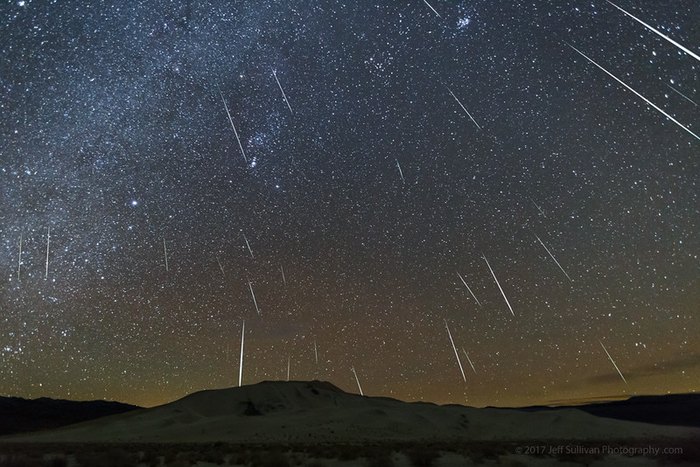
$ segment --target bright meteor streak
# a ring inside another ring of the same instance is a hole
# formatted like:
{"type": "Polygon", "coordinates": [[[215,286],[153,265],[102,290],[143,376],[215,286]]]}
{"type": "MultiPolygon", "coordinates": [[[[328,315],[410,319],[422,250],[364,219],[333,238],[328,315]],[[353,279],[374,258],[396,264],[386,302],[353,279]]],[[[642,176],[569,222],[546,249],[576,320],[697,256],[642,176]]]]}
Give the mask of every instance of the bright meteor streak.
{"type": "Polygon", "coordinates": [[[426,5],[432,10],[434,14],[438,16],[440,18],[442,18],[440,14],[430,5],[427,0],[423,0],[426,5]]]}
{"type": "Polygon", "coordinates": [[[563,268],[561,265],[547,247],[537,235],[535,233],[535,236],[539,242],[544,248],[552,259],[569,280],[570,282],[574,282],[573,281],[563,268]]]}
{"type": "Polygon", "coordinates": [[[464,382],[466,382],[466,378],[461,362],[458,352],[455,345],[449,328],[446,320],[444,320],[448,335],[454,351],[455,355],[457,359],[460,370],[463,377],[464,382]]]}
{"type": "Polygon", "coordinates": [[[17,273],[18,281],[21,281],[21,275],[22,255],[23,237],[23,233],[20,233],[19,245],[18,262],[17,273]]]}
{"type": "Polygon", "coordinates": [[[700,141],[700,137],[682,124],[662,109],[653,103],[645,97],[629,86],[610,72],[597,63],[582,52],[570,44],[566,44],[590,62],[610,76],[636,95],[645,101],[646,103],[654,108],[694,137],[700,141]]]}
{"type": "Polygon", "coordinates": [[[603,344],[602,341],[599,341],[601,345],[607,356],[617,371],[619,375],[625,384],[628,384],[626,380],[620,370],[603,344]]]}
{"type": "Polygon", "coordinates": [[[364,396],[362,388],[360,384],[359,379],[357,375],[356,371],[354,367],[351,368],[351,369],[355,377],[358,388],[361,395],[364,396]]]}
{"type": "Polygon", "coordinates": [[[457,97],[449,87],[447,87],[448,90],[454,99],[456,100],[460,107],[461,107],[471,120],[477,127],[480,131],[482,129],[480,126],[466,108],[457,97]]]}
{"type": "Polygon", "coordinates": [[[252,283],[249,281],[248,283],[251,295],[258,315],[260,315],[261,314],[258,305],[256,298],[256,297],[253,290],[252,283]]]}
{"type": "Polygon", "coordinates": [[[482,256],[486,263],[499,289],[507,305],[513,316],[515,316],[515,315],[511,306],[494,272],[485,256],[482,256]]]}
{"type": "Polygon", "coordinates": [[[240,356],[239,373],[239,387],[242,386],[243,363],[244,349],[244,344],[245,326],[245,322],[243,319],[241,338],[240,356]]]}
{"type": "Polygon", "coordinates": [[[282,94],[284,100],[291,114],[293,114],[293,112],[290,104],[285,93],[277,76],[276,71],[277,70],[272,69],[272,71],[273,75],[282,94]]]}
{"type": "Polygon", "coordinates": [[[242,155],[246,164],[248,160],[240,140],[237,130],[233,121],[228,107],[223,95],[220,90],[221,99],[224,105],[229,120],[233,130],[240,149],[242,155]]]}
{"type": "Polygon", "coordinates": [[[45,280],[49,279],[48,278],[49,266],[50,240],[50,225],[47,229],[47,234],[46,251],[45,272],[45,280]]]}
{"type": "Polygon", "coordinates": [[[700,61],[700,56],[699,56],[693,52],[656,29],[615,4],[607,0],[609,4],[610,4],[625,14],[641,24],[645,27],[669,42],[686,53],[690,55],[697,60],[700,61]]]}

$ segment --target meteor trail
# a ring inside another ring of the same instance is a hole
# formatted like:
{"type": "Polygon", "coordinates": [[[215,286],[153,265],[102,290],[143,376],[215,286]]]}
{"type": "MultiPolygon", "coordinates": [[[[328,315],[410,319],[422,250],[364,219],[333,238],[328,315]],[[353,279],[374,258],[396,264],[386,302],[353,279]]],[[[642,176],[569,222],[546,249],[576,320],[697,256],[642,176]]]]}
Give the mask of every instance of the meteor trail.
{"type": "Polygon", "coordinates": [[[222,275],[224,275],[224,269],[221,262],[220,261],[218,255],[216,258],[219,268],[221,271],[222,275]]]}
{"type": "Polygon", "coordinates": [[[626,380],[620,370],[603,344],[602,341],[599,340],[600,343],[607,356],[617,371],[619,375],[625,384],[628,384],[626,380]]]}
{"type": "Polygon", "coordinates": [[[406,182],[400,165],[398,161],[399,160],[396,160],[396,164],[401,178],[403,183],[405,184],[406,182]]]}
{"type": "Polygon", "coordinates": [[[499,289],[507,305],[513,316],[515,316],[515,315],[511,306],[498,280],[494,272],[484,254],[482,256],[486,263],[499,289]]]}
{"type": "Polygon", "coordinates": [[[316,364],[318,365],[318,357],[317,344],[315,338],[314,341],[314,351],[316,364]]]}
{"type": "Polygon", "coordinates": [[[459,105],[469,117],[471,120],[477,127],[480,131],[482,129],[469,112],[453,92],[450,88],[446,86],[447,89],[459,105]]]}
{"type": "Polygon", "coordinates": [[[19,245],[18,262],[18,263],[17,273],[18,281],[21,281],[21,275],[22,255],[22,254],[23,233],[20,234],[20,235],[19,245]]]}
{"type": "Polygon", "coordinates": [[[49,264],[49,258],[50,238],[50,227],[51,226],[47,227],[47,239],[46,254],[45,275],[45,280],[49,279],[48,278],[49,264]]]}
{"type": "Polygon", "coordinates": [[[290,374],[291,362],[291,358],[292,357],[288,356],[287,374],[286,382],[287,380],[287,383],[290,379],[290,374]]]}
{"type": "Polygon", "coordinates": [[[666,83],[667,87],[668,87],[681,96],[685,99],[690,102],[696,106],[698,105],[695,101],[690,98],[674,87],[667,84],[666,83]]]}
{"type": "Polygon", "coordinates": [[[545,213],[541,207],[531,198],[530,198],[532,202],[536,207],[541,214],[546,218],[547,217],[545,213]]]}
{"type": "Polygon", "coordinates": [[[292,108],[282,87],[276,73],[276,70],[272,69],[272,71],[273,75],[282,94],[284,100],[289,109],[290,113],[293,114],[292,108]]]}
{"type": "Polygon", "coordinates": [[[426,5],[440,18],[442,18],[440,14],[429,4],[427,0],[423,0],[426,5]]]}
{"type": "Polygon", "coordinates": [[[574,282],[573,281],[563,268],[561,265],[547,247],[537,235],[536,233],[535,236],[539,242],[544,248],[552,259],[566,276],[569,280],[570,282],[574,282]]]}
{"type": "Polygon", "coordinates": [[[446,320],[444,320],[448,334],[451,343],[456,357],[457,359],[460,370],[463,377],[464,382],[466,382],[466,378],[457,350],[455,345],[450,331],[446,320]]]}
{"type": "Polygon", "coordinates": [[[243,236],[248,250],[251,256],[251,258],[254,258],[254,256],[248,240],[244,233],[243,232],[243,236]]]}
{"type": "Polygon", "coordinates": [[[458,271],[457,273],[460,279],[471,295],[477,303],[480,307],[481,305],[481,304],[472,291],[462,276],[458,271]]]}
{"type": "Polygon", "coordinates": [[[476,371],[474,366],[468,354],[464,349],[462,349],[474,373],[476,374],[476,371]]]}
{"type": "Polygon", "coordinates": [[[363,391],[361,386],[356,372],[354,367],[351,367],[351,369],[355,377],[358,388],[361,395],[364,396],[363,391]]]}
{"type": "Polygon", "coordinates": [[[166,242],[164,237],[163,239],[163,243],[164,255],[166,272],[170,271],[169,270],[168,256],[166,242]]]}
{"type": "Polygon", "coordinates": [[[284,266],[280,266],[280,269],[284,285],[285,285],[286,287],[287,283],[283,267],[284,266]]]}
{"type": "Polygon", "coordinates": [[[620,7],[613,3],[607,0],[609,4],[610,4],[628,16],[632,18],[641,24],[645,27],[669,42],[678,48],[690,55],[697,60],[700,61],[700,56],[699,56],[690,50],[685,47],[646,23],[620,7]]]}
{"type": "Polygon", "coordinates": [[[222,101],[225,107],[226,112],[231,125],[235,135],[237,141],[242,155],[246,164],[248,160],[242,145],[236,128],[231,116],[229,109],[222,93],[219,90],[221,97],[222,101]]]}
{"type": "Polygon", "coordinates": [[[647,103],[683,129],[697,139],[700,140],[700,137],[682,124],[662,109],[657,106],[645,97],[636,91],[614,75],[572,45],[567,43],[567,45],[590,62],[610,76],[647,103]]]}
{"type": "Polygon", "coordinates": [[[255,295],[252,286],[252,284],[249,280],[248,282],[250,291],[256,310],[259,316],[261,314],[259,309],[255,295]]]}
{"type": "Polygon", "coordinates": [[[244,319],[242,323],[241,342],[240,353],[239,376],[239,387],[243,386],[242,385],[243,364],[244,350],[244,344],[245,326],[245,322],[244,319]]]}

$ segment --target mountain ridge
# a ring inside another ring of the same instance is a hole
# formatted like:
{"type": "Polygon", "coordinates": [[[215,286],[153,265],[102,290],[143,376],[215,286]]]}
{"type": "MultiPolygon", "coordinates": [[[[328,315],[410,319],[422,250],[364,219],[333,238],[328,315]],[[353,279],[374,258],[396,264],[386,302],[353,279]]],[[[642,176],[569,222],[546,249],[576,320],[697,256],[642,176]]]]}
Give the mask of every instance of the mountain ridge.
{"type": "MultiPolygon", "coordinates": [[[[624,420],[663,425],[700,427],[700,394],[690,393],[681,394],[649,395],[632,396],[625,399],[595,402],[578,405],[539,405],[514,408],[520,410],[533,412],[557,410],[564,407],[577,409],[596,416],[624,420]]],[[[510,409],[511,408],[491,407],[492,408],[510,409]]]]}
{"type": "Polygon", "coordinates": [[[99,400],[87,401],[76,401],[43,397],[32,399],[12,396],[0,397],[0,436],[17,433],[28,432],[57,428],[68,425],[91,420],[105,416],[119,414],[133,410],[140,409],[140,407],[119,402],[99,400]]]}
{"type": "Polygon", "coordinates": [[[483,409],[452,405],[440,405],[424,402],[405,402],[390,398],[370,397],[345,392],[330,383],[317,381],[269,381],[240,387],[200,391],[163,405],[147,409],[135,410],[49,431],[3,438],[6,442],[151,442],[156,443],[189,442],[275,443],[284,442],[344,442],[436,440],[615,439],[686,438],[700,436],[700,430],[682,427],[657,426],[598,417],[573,408],[537,411],[505,409],[483,409]]]}

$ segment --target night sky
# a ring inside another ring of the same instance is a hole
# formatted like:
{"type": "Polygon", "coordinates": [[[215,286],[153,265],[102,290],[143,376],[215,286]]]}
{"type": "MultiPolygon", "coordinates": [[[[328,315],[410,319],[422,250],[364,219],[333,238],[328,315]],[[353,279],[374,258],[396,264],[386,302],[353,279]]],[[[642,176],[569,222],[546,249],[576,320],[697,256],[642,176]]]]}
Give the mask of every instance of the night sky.
{"type": "Polygon", "coordinates": [[[162,404],[196,390],[237,386],[242,321],[246,324],[243,384],[286,378],[288,360],[292,379],[323,379],[357,393],[353,366],[366,395],[478,405],[516,405],[698,390],[700,383],[699,141],[700,63],[700,4],[693,0],[619,0],[616,4],[693,52],[687,53],[604,0],[536,2],[415,0],[376,2],[302,1],[92,2],[23,0],[2,2],[0,16],[0,395],[86,399],[104,398],[144,405],[162,404]],[[653,107],[584,57],[581,52],[660,108],[653,107]],[[466,378],[461,373],[445,324],[451,332],[466,378]]]}

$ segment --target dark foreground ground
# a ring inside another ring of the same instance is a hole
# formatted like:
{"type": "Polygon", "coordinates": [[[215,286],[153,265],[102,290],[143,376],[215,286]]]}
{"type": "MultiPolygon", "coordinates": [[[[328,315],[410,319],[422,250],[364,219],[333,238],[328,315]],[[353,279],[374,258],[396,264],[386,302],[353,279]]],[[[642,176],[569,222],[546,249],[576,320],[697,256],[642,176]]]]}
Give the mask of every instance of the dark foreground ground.
{"type": "Polygon", "coordinates": [[[0,467],[115,467],[138,466],[150,467],[225,466],[275,467],[298,466],[325,467],[348,466],[389,467],[409,467],[487,465],[522,466],[534,465],[609,466],[633,465],[638,466],[654,465],[685,466],[700,465],[700,440],[667,441],[613,442],[549,441],[545,443],[499,442],[427,443],[420,444],[388,443],[357,445],[284,445],[176,444],[4,444],[0,445],[0,467]],[[651,452],[650,448],[659,450],[651,452]]]}

